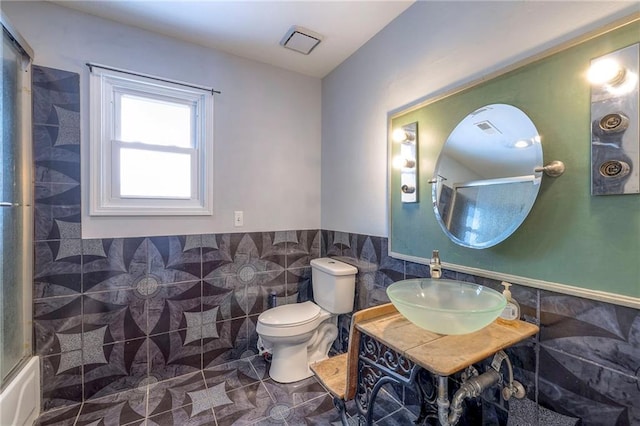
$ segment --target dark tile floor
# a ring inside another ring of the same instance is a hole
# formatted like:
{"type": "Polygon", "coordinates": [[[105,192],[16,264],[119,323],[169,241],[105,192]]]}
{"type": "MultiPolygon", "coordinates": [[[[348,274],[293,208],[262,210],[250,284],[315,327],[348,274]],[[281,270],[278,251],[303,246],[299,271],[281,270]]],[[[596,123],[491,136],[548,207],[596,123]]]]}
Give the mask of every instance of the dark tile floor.
{"type": "MultiPolygon", "coordinates": [[[[292,384],[278,384],[268,377],[268,364],[258,356],[232,362],[198,372],[159,382],[147,384],[136,389],[86,401],[80,404],[46,412],[37,420],[36,425],[72,426],[77,425],[116,426],[123,425],[168,426],[215,425],[219,426],[236,425],[340,425],[339,416],[326,389],[313,377],[292,384]]],[[[374,414],[375,424],[387,426],[412,424],[416,417],[401,404],[392,389],[383,389],[377,401],[374,414]]],[[[351,401],[348,411],[353,414],[356,408],[351,401]]],[[[353,424],[358,424],[354,417],[353,424]]]]}

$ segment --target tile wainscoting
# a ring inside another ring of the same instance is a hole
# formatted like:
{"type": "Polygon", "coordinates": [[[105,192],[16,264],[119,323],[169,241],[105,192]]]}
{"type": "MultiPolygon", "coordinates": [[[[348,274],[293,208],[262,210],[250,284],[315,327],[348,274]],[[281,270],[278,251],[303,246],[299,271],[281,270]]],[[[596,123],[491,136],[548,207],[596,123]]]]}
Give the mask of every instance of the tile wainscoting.
{"type": "Polygon", "coordinates": [[[257,339],[255,328],[258,315],[266,309],[269,295],[275,292],[279,304],[309,300],[310,276],[309,260],[320,255],[320,231],[298,231],[292,232],[178,236],[104,240],[78,240],[76,253],[62,253],[61,247],[70,242],[64,240],[36,242],[35,286],[39,295],[34,301],[35,346],[37,354],[42,356],[43,405],[45,409],[93,398],[190,373],[233,360],[255,355],[257,339]]]}
{"type": "MultiPolygon", "coordinates": [[[[80,140],[79,75],[34,65],[33,76],[35,195],[34,348],[41,357],[43,410],[72,406],[228,363],[233,360],[249,359],[256,354],[256,317],[267,308],[268,295],[275,293],[279,304],[312,299],[310,259],[330,255],[357,266],[356,310],[387,302],[386,287],[394,281],[430,275],[426,266],[388,257],[387,238],[323,230],[311,230],[82,240],[80,222],[80,140]]],[[[461,424],[574,425],[640,425],[640,310],[515,285],[512,291],[522,308],[525,320],[541,325],[540,334],[508,350],[514,365],[516,379],[527,387],[527,400],[503,402],[495,393],[486,392],[480,403],[467,405],[461,424]]],[[[346,350],[350,314],[339,317],[340,333],[332,351],[346,350]]],[[[498,288],[499,281],[446,271],[444,276],[498,288]]],[[[391,388],[410,410],[415,410],[415,397],[408,391],[391,388]]]]}

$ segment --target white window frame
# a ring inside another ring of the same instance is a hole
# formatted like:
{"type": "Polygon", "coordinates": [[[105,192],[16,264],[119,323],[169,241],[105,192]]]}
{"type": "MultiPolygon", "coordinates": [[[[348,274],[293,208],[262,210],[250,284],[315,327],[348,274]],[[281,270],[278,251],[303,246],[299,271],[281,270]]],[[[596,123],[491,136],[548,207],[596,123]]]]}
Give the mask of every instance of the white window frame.
{"type": "Polygon", "coordinates": [[[213,215],[213,94],[197,88],[121,72],[95,67],[90,74],[90,202],[89,215],[94,216],[160,216],[213,215]],[[124,94],[153,98],[193,106],[194,120],[191,148],[118,141],[116,137],[118,133],[119,99],[124,94]],[[191,194],[189,198],[167,197],[120,197],[119,151],[122,147],[149,151],[188,154],[191,158],[191,194]]]}

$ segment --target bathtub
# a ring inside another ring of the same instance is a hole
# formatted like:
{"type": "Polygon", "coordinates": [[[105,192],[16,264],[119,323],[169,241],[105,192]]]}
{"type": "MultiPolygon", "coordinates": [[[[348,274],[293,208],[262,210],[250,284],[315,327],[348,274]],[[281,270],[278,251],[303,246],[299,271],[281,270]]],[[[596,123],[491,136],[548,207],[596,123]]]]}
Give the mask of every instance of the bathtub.
{"type": "Polygon", "coordinates": [[[40,409],[40,382],[39,357],[32,357],[13,380],[11,381],[0,395],[0,425],[5,426],[16,426],[31,425],[39,415],[40,409]]]}

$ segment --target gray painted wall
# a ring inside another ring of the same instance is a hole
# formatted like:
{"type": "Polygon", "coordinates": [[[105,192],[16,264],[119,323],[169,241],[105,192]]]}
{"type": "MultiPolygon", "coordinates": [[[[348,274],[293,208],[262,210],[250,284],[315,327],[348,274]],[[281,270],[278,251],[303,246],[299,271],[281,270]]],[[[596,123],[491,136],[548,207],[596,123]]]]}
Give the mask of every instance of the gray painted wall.
{"type": "MultiPolygon", "coordinates": [[[[83,181],[88,182],[88,70],[84,63],[93,62],[177,80],[214,87],[223,92],[215,98],[215,124],[214,217],[164,219],[128,218],[124,223],[108,218],[89,218],[84,204],[82,225],[84,238],[148,235],[195,234],[209,232],[248,232],[262,230],[318,229],[320,219],[320,113],[321,80],[180,41],[82,13],[47,2],[3,2],[2,9],[35,51],[35,63],[81,74],[81,132],[83,160],[83,181]],[[233,213],[236,209],[244,211],[244,228],[233,228],[233,213]]],[[[88,185],[83,185],[83,199],[86,200],[88,185]]]]}

